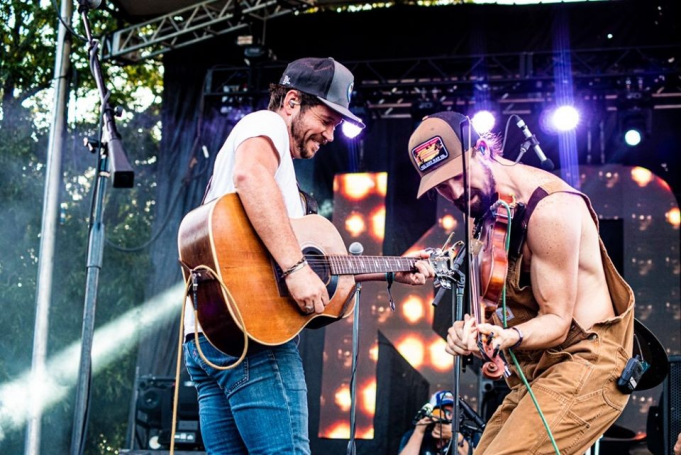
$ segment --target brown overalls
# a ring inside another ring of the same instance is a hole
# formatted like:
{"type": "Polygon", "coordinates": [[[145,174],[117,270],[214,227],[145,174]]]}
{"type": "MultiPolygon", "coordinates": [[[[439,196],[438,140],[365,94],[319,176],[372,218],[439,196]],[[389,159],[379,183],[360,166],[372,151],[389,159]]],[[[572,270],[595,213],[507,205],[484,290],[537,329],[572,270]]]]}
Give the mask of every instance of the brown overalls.
{"type": "MultiPolygon", "coordinates": [[[[599,238],[603,266],[616,317],[595,324],[589,331],[583,328],[573,319],[567,338],[561,345],[549,349],[528,351],[519,349],[514,352],[526,377],[530,384],[562,455],[581,455],[606,431],[622,412],[629,398],[617,389],[616,383],[632,353],[634,312],[634,294],[615,268],[599,238]]],[[[551,454],[555,452],[532,400],[516,371],[509,353],[504,352],[513,375],[506,379],[511,391],[490,419],[475,451],[475,455],[551,454]]],[[[522,255],[510,259],[506,284],[507,289],[508,327],[514,326],[537,316],[538,306],[530,286],[521,286],[522,255]]],[[[573,189],[563,182],[556,182],[536,189],[528,204],[522,226],[526,229],[532,212],[540,200],[556,192],[566,192],[581,195],[598,227],[598,220],[587,196],[573,189]]],[[[501,325],[500,310],[493,317],[496,324],[501,325]]]]}

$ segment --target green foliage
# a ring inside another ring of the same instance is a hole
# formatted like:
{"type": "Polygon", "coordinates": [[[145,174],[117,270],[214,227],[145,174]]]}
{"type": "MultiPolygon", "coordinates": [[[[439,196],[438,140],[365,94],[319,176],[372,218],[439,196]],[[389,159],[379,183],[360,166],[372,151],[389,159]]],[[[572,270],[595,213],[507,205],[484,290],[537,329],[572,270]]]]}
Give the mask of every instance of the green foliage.
{"type": "Polygon", "coordinates": [[[55,33],[52,25],[55,19],[54,12],[49,9],[40,6],[40,2],[29,0],[0,1],[0,90],[3,100],[3,104],[12,99],[19,103],[49,86],[52,76],[54,61],[53,53],[46,52],[46,47],[54,47],[55,33]]]}
{"type": "MultiPolygon", "coordinates": [[[[52,99],[49,90],[54,65],[56,16],[52,5],[30,0],[0,1],[0,214],[0,288],[3,316],[0,320],[3,342],[0,346],[0,384],[12,381],[30,368],[31,361],[40,239],[49,132],[43,118],[50,116],[52,99]]],[[[96,328],[113,321],[142,303],[150,261],[146,247],[128,253],[115,246],[132,248],[152,238],[156,165],[159,144],[160,96],[162,89],[162,69],[156,61],[128,67],[115,67],[104,61],[102,66],[113,104],[124,104],[129,112],[116,122],[135,173],[135,186],[131,189],[114,189],[107,185],[104,218],[107,238],[97,297],[96,328]]],[[[60,183],[60,214],[55,247],[52,295],[49,319],[48,358],[80,339],[85,295],[87,252],[90,212],[97,157],[82,146],[82,137],[95,137],[99,106],[95,101],[70,119],[62,153],[62,179],[60,183]]],[[[129,352],[93,378],[86,451],[87,455],[115,453],[124,445],[137,353],[129,352]]],[[[44,413],[42,428],[42,453],[68,453],[74,408],[72,395],[44,413]]],[[[73,42],[71,105],[81,105],[84,98],[98,100],[82,42],[73,42]]],[[[24,445],[23,430],[0,434],[0,453],[22,453],[24,445]]],[[[108,11],[93,11],[89,17],[96,34],[114,30],[116,23],[108,11]]],[[[81,18],[74,15],[77,32],[81,18]]]]}

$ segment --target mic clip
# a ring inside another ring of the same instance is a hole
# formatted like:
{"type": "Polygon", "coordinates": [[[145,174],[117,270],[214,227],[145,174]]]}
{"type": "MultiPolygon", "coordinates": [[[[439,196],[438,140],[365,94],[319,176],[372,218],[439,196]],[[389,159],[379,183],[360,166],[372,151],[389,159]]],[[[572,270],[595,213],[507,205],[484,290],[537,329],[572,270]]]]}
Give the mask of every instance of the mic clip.
{"type": "Polygon", "coordinates": [[[521,144],[519,158],[523,156],[530,148],[535,146],[539,146],[539,142],[535,135],[533,134],[530,136],[521,144]]]}

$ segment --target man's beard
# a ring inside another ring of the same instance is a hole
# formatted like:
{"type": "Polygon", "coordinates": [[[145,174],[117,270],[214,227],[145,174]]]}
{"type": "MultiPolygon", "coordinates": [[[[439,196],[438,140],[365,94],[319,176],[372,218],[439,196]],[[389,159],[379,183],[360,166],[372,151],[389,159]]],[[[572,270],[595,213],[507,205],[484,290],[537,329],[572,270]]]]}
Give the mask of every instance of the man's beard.
{"type": "MultiPolygon", "coordinates": [[[[470,216],[476,219],[478,219],[485,215],[493,203],[493,196],[496,192],[496,183],[490,169],[485,167],[485,189],[475,188],[471,188],[470,195],[470,216]]],[[[463,196],[452,203],[464,213],[468,213],[468,209],[463,196]]]]}
{"type": "MultiPolygon", "coordinates": [[[[300,113],[291,123],[291,134],[295,149],[296,148],[301,159],[310,159],[315,156],[315,152],[307,150],[305,146],[307,141],[304,130],[304,123],[301,118],[300,113]]],[[[321,145],[325,143],[321,137],[318,141],[321,145]]],[[[315,139],[314,136],[308,139],[315,139]]]]}
{"type": "MultiPolygon", "coordinates": [[[[477,219],[485,215],[491,206],[492,202],[491,194],[488,194],[479,189],[471,189],[470,200],[470,216],[477,219]]],[[[465,214],[468,211],[463,197],[454,201],[454,205],[465,214]]]]}

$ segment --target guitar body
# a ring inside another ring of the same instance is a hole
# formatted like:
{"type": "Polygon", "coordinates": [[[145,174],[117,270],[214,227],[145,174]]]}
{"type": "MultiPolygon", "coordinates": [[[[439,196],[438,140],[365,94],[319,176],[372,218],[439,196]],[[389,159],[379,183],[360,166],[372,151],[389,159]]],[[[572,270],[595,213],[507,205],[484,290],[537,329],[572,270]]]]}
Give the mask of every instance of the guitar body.
{"type": "MultiPolygon", "coordinates": [[[[225,284],[229,292],[224,291],[217,280],[206,280],[201,282],[198,289],[198,319],[207,338],[217,349],[229,355],[240,356],[244,347],[244,330],[251,342],[269,346],[280,345],[292,339],[306,326],[317,328],[349,315],[354,310],[354,278],[350,275],[332,275],[328,266],[314,257],[329,255],[346,255],[347,251],[341,236],[332,224],[322,216],[312,215],[289,220],[304,253],[313,269],[326,285],[330,300],[323,314],[304,315],[289,294],[284,281],[279,279],[280,272],[249,221],[236,194],[227,194],[188,213],[181,223],[178,235],[178,247],[181,261],[190,268],[205,265],[216,271],[225,284]]],[[[188,271],[182,268],[186,280],[188,271]]]]}

